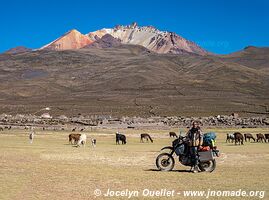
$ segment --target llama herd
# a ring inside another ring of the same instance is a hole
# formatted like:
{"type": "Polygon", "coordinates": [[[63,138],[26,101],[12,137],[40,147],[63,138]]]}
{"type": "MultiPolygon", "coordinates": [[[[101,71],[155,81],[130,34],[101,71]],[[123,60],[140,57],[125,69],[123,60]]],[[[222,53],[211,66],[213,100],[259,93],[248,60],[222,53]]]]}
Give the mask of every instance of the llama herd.
{"type": "MultiPolygon", "coordinates": [[[[69,144],[76,145],[76,147],[85,146],[86,144],[87,138],[86,134],[74,133],[72,133],[68,135],[69,144]]],[[[125,135],[118,132],[116,132],[116,144],[120,145],[120,141],[122,145],[125,145],[127,142],[126,136],[125,135]]],[[[152,138],[149,134],[145,133],[141,133],[143,134],[140,134],[140,142],[144,143],[144,141],[153,143],[153,139],[152,138]]],[[[96,147],[96,139],[92,138],[91,141],[92,147],[96,147]]]]}
{"type": "MultiPolygon", "coordinates": [[[[243,146],[244,142],[254,142],[261,143],[265,142],[265,143],[269,142],[269,134],[262,134],[260,133],[256,134],[256,137],[254,137],[254,134],[248,133],[243,134],[239,132],[235,132],[235,133],[226,135],[226,143],[235,143],[236,146],[238,144],[243,146]]],[[[76,147],[85,146],[86,144],[87,138],[86,134],[82,133],[83,134],[77,133],[72,133],[68,135],[69,143],[70,144],[78,146],[76,147]]],[[[127,143],[127,139],[125,135],[118,132],[116,132],[116,137],[115,135],[116,143],[116,144],[120,144],[120,143],[124,145],[127,143]]],[[[143,133],[141,134],[140,135],[140,142],[144,144],[144,141],[153,143],[153,140],[151,136],[147,133],[143,133]]],[[[33,140],[35,135],[35,131],[33,127],[30,130],[29,137],[30,143],[33,143],[33,140]]],[[[176,133],[174,132],[169,132],[169,136],[173,138],[177,138],[178,137],[176,133]]],[[[6,126],[4,127],[0,126],[0,131],[4,131],[4,129],[10,130],[12,126],[6,126]]],[[[92,138],[91,139],[91,143],[92,147],[96,147],[96,139],[92,138]]],[[[77,130],[81,132],[82,132],[86,129],[82,128],[77,130]]],[[[75,132],[78,128],[73,128],[71,132],[75,132]]],[[[44,126],[43,129],[44,131],[44,126]]]]}
{"type": "Polygon", "coordinates": [[[10,130],[12,127],[10,126],[6,126],[4,127],[0,126],[0,131],[4,131],[4,129],[10,130]]]}
{"type": "MultiPolygon", "coordinates": [[[[235,145],[240,144],[238,145],[243,145],[245,140],[245,142],[250,142],[252,141],[255,142],[265,142],[265,143],[269,142],[269,134],[256,134],[256,139],[252,134],[248,133],[243,134],[239,132],[236,132],[232,134],[227,134],[226,139],[226,143],[235,143],[235,145]]],[[[69,141],[69,144],[76,145],[76,147],[85,146],[86,144],[87,138],[86,134],[75,133],[70,133],[68,137],[69,141]]],[[[116,142],[117,145],[121,144],[124,145],[128,142],[125,135],[118,132],[117,131],[115,136],[116,142]]],[[[140,142],[144,144],[144,141],[153,143],[153,140],[151,136],[147,133],[143,133],[141,134],[140,135],[140,142]]],[[[34,129],[32,128],[29,135],[30,143],[33,143],[33,141],[35,133],[34,129]]],[[[95,138],[91,138],[91,143],[92,147],[96,147],[96,142],[97,142],[95,138]]],[[[174,132],[169,132],[169,136],[173,138],[177,138],[178,137],[176,133],[174,132]]],[[[72,129],[72,132],[73,132],[77,129],[72,129]]],[[[84,128],[79,131],[84,131],[84,128]]]]}
{"type": "Polygon", "coordinates": [[[234,141],[235,145],[239,144],[243,145],[245,140],[245,142],[248,142],[252,141],[255,142],[269,142],[269,134],[260,134],[262,133],[256,134],[256,139],[252,134],[248,133],[244,134],[244,135],[239,132],[235,132],[234,134],[227,134],[226,141],[226,142],[233,143],[234,141]]]}

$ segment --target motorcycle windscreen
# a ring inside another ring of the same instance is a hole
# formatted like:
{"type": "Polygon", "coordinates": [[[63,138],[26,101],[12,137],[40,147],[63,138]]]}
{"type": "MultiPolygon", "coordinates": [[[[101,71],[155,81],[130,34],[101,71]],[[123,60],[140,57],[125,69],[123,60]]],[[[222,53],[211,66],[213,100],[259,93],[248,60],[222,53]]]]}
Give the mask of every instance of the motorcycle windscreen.
{"type": "Polygon", "coordinates": [[[208,151],[198,152],[199,156],[199,160],[202,162],[209,161],[213,160],[213,157],[212,150],[210,150],[208,151]]]}

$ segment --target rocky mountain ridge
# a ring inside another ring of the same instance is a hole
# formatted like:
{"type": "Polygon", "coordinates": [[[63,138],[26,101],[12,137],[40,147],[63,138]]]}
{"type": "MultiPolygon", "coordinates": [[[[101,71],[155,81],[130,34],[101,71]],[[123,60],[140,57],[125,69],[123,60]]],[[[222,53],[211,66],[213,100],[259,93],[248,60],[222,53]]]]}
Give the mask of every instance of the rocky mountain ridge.
{"type": "Polygon", "coordinates": [[[76,30],[72,30],[57,39],[42,47],[39,49],[56,50],[63,50],[78,49],[83,48],[97,41],[106,35],[110,35],[123,44],[139,45],[144,47],[154,52],[162,54],[170,53],[173,54],[186,54],[191,53],[201,55],[211,54],[193,42],[187,40],[180,36],[175,33],[166,31],[161,31],[156,28],[152,26],[138,26],[137,23],[134,23],[126,26],[118,25],[113,28],[106,28],[89,33],[85,35],[76,30]]]}

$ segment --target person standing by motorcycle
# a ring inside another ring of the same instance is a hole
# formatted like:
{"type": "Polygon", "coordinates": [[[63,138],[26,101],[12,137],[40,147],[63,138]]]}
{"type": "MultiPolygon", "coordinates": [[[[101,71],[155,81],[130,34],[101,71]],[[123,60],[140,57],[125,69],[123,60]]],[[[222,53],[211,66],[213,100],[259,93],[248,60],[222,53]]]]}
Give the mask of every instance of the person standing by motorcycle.
{"type": "Polygon", "coordinates": [[[194,121],[192,124],[192,128],[188,131],[187,136],[189,147],[189,152],[191,156],[192,164],[192,168],[194,173],[197,173],[198,171],[198,150],[202,145],[202,132],[197,121],[194,121]]]}

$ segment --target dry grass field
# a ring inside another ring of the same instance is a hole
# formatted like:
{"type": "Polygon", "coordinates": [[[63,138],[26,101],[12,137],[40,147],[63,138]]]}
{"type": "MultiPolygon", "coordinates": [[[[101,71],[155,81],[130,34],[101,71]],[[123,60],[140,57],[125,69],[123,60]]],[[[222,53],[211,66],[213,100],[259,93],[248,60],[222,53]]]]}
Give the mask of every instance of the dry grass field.
{"type": "MultiPolygon", "coordinates": [[[[233,133],[236,129],[212,129],[203,131],[216,131],[218,135],[217,144],[222,154],[217,160],[217,169],[212,173],[204,173],[194,174],[188,172],[189,168],[181,166],[176,162],[176,171],[168,172],[156,171],[155,159],[162,147],[171,144],[172,140],[168,136],[168,130],[122,130],[127,136],[127,145],[115,145],[115,130],[98,129],[86,132],[88,139],[92,137],[97,139],[97,148],[91,148],[89,140],[86,147],[77,148],[68,144],[68,131],[37,131],[33,144],[29,143],[27,130],[12,130],[0,132],[0,200],[9,199],[15,200],[28,199],[117,199],[120,197],[94,197],[94,189],[100,189],[104,194],[108,189],[115,190],[136,190],[141,191],[145,189],[156,190],[166,189],[181,192],[185,190],[243,190],[250,191],[263,190],[268,192],[269,178],[268,174],[269,154],[269,143],[246,143],[242,146],[237,146],[225,142],[226,133],[233,133]],[[143,132],[151,133],[155,143],[140,143],[139,134],[143,132]]],[[[241,132],[254,133],[268,133],[269,129],[240,129],[241,132]]],[[[171,199],[193,199],[182,195],[173,197],[171,199]]],[[[234,199],[259,199],[259,197],[235,197],[234,199]]],[[[144,197],[140,195],[137,199],[154,199],[157,197],[144,197]]],[[[232,199],[231,197],[221,197],[220,199],[232,199]]],[[[269,199],[268,193],[263,199],[269,199]]],[[[209,199],[218,199],[214,196],[209,199]]]]}

